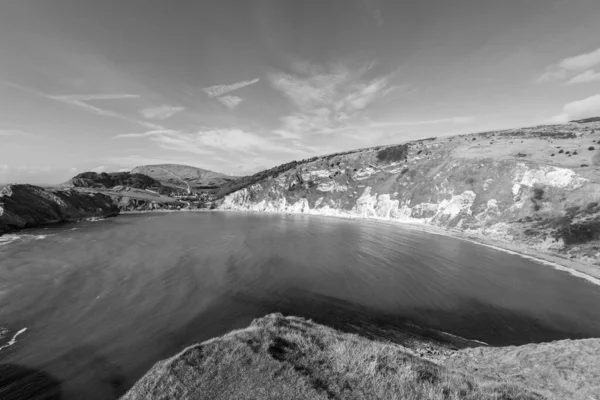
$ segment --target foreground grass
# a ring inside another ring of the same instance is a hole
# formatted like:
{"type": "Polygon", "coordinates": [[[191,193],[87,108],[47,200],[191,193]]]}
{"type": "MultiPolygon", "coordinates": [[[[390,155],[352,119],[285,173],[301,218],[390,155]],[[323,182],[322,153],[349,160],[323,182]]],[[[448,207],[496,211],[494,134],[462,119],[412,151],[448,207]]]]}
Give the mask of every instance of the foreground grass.
{"type": "Polygon", "coordinates": [[[459,400],[536,400],[544,397],[507,382],[485,381],[447,369],[413,355],[411,351],[401,346],[373,341],[351,334],[347,334],[298,318],[274,314],[254,321],[250,327],[191,347],[172,358],[155,365],[123,398],[131,399],[350,399],[459,400]]]}

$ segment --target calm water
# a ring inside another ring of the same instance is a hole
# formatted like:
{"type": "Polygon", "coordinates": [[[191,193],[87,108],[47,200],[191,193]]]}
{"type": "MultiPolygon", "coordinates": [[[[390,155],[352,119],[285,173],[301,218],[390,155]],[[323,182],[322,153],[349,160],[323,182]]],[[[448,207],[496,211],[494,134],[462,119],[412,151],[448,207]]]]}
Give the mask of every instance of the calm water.
{"type": "Polygon", "coordinates": [[[156,361],[170,356],[189,345],[249,324],[252,319],[275,311],[302,316],[345,329],[362,324],[432,328],[494,344],[515,344],[564,338],[600,337],[600,288],[584,280],[519,257],[463,241],[408,230],[398,226],[309,216],[255,215],[230,213],[176,213],[121,216],[110,220],[67,225],[0,238],[0,327],[4,328],[0,342],[0,368],[40,372],[49,383],[59,385],[63,399],[104,399],[118,397],[156,361]],[[19,332],[13,344],[9,341],[19,332]]]}

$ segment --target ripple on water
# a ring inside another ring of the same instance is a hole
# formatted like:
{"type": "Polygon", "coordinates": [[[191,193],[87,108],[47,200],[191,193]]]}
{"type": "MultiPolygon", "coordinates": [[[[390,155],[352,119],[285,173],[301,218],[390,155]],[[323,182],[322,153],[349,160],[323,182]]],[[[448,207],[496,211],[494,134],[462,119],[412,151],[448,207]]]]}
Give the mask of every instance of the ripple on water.
{"type": "Polygon", "coordinates": [[[0,236],[0,246],[9,244],[13,242],[21,240],[22,241],[38,240],[42,240],[55,235],[53,234],[8,234],[0,236]]]}
{"type": "Polygon", "coordinates": [[[10,340],[6,341],[6,340],[10,335],[8,329],[4,328],[0,328],[0,351],[1,351],[17,343],[17,337],[23,333],[27,330],[27,328],[23,328],[15,333],[10,340]]]}

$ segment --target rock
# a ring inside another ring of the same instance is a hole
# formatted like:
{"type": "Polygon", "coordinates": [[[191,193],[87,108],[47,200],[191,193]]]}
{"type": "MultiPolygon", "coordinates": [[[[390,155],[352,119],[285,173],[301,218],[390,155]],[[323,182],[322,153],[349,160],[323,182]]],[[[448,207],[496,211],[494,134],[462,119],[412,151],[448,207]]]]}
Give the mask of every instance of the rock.
{"type": "Polygon", "coordinates": [[[31,185],[7,185],[0,193],[0,234],[27,228],[53,223],[79,220],[92,217],[111,217],[119,214],[119,209],[109,196],[97,193],[83,193],[73,189],[46,189],[31,185]]]}

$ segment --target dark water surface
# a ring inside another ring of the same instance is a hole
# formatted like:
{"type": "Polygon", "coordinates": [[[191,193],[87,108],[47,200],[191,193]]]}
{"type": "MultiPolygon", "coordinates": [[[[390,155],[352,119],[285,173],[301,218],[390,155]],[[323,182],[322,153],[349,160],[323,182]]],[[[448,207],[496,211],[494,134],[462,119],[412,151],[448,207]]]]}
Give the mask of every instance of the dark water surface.
{"type": "Polygon", "coordinates": [[[128,215],[104,221],[72,224],[0,238],[0,328],[0,381],[25,376],[22,370],[38,373],[39,390],[63,399],[112,399],[122,394],[156,361],[173,355],[187,346],[247,325],[252,319],[273,312],[303,316],[344,329],[364,322],[392,327],[409,323],[495,344],[512,344],[568,338],[600,337],[600,288],[582,279],[520,257],[459,240],[406,229],[401,226],[307,216],[262,215],[214,212],[128,215]]]}

